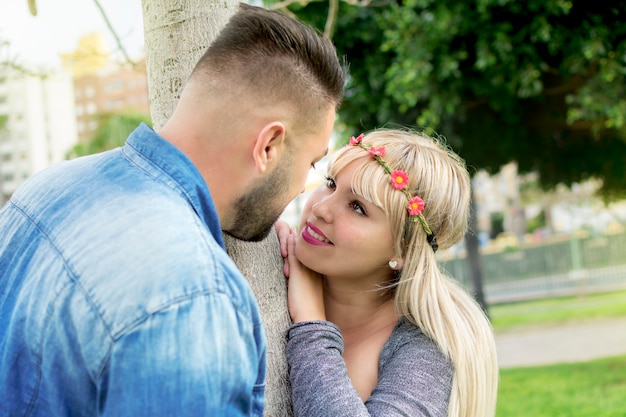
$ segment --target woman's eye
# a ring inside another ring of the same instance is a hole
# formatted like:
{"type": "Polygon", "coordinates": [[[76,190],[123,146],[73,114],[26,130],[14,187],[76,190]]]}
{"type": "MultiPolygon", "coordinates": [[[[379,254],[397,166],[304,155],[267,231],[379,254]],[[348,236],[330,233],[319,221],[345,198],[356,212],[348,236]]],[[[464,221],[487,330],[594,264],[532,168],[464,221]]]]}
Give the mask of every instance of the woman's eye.
{"type": "Polygon", "coordinates": [[[358,202],[354,201],[355,202],[351,202],[350,204],[353,210],[358,213],[364,215],[366,215],[366,213],[362,205],[358,202]]]}
{"type": "Polygon", "coordinates": [[[331,178],[330,177],[326,177],[326,187],[334,190],[336,187],[335,181],[331,178]]]}

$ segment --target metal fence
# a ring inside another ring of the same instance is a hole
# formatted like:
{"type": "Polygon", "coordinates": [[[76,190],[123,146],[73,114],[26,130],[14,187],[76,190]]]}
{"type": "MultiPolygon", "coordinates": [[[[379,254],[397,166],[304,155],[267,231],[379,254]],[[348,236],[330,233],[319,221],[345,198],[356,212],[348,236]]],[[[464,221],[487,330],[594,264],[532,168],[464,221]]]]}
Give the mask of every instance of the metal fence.
{"type": "MultiPolygon", "coordinates": [[[[584,294],[626,288],[626,233],[598,236],[574,237],[568,239],[546,243],[511,247],[496,253],[482,253],[480,259],[483,277],[483,289],[487,304],[493,304],[557,296],[584,294]]],[[[471,290],[472,286],[466,259],[461,257],[440,261],[441,267],[471,290]]]]}

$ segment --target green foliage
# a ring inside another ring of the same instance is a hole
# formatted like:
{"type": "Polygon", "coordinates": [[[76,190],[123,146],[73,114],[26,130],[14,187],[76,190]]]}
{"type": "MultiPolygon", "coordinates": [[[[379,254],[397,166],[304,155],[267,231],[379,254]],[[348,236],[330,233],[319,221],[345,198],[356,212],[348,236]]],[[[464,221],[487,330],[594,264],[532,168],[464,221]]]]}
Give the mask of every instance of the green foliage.
{"type": "Polygon", "coordinates": [[[498,234],[504,232],[504,214],[501,212],[491,212],[490,215],[490,238],[496,238],[498,234]]]}
{"type": "Polygon", "coordinates": [[[500,379],[496,417],[587,417],[622,417],[626,408],[626,399],[623,394],[626,383],[626,355],[613,358],[609,358],[580,363],[562,364],[537,367],[504,369],[500,371],[500,379]]]}
{"type": "Polygon", "coordinates": [[[546,214],[544,210],[541,210],[538,215],[532,218],[527,221],[526,228],[527,232],[531,233],[538,229],[546,227],[547,223],[546,214]]]}
{"type": "MultiPolygon", "coordinates": [[[[521,173],[538,171],[543,188],[550,188],[560,183],[569,184],[593,177],[602,179],[606,195],[626,191],[626,8],[624,3],[583,0],[438,0],[406,0],[365,7],[341,3],[333,40],[339,52],[350,64],[350,76],[340,118],[348,136],[362,130],[399,125],[433,129],[445,135],[452,147],[464,157],[470,166],[495,172],[505,163],[516,160],[521,173]]],[[[300,18],[322,29],[327,11],[327,3],[293,4],[289,9],[300,18]]]]}
{"type": "Polygon", "coordinates": [[[92,140],[87,143],[80,143],[74,146],[66,155],[67,159],[101,152],[115,148],[123,145],[131,132],[142,122],[150,125],[150,120],[149,116],[141,114],[109,114],[98,115],[99,128],[96,131],[92,140]]]}

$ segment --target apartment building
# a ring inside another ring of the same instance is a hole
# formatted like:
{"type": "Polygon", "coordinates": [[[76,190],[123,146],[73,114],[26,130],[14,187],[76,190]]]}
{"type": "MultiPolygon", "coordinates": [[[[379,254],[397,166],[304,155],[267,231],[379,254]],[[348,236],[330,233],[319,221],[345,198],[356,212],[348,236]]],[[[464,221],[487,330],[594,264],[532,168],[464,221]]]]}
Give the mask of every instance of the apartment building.
{"type": "Polygon", "coordinates": [[[76,50],[61,57],[63,67],[73,74],[77,125],[79,142],[85,143],[92,139],[94,133],[99,126],[100,120],[98,116],[113,113],[119,113],[132,112],[149,115],[149,100],[145,60],[138,60],[133,64],[112,62],[103,44],[102,34],[94,33],[85,36],[80,39],[76,50]]]}
{"type": "Polygon", "coordinates": [[[72,80],[71,74],[65,72],[43,75],[27,74],[15,71],[7,74],[0,74],[0,204],[4,203],[24,180],[40,170],[65,159],[65,155],[77,140],[77,132],[72,80]]]}
{"type": "Polygon", "coordinates": [[[74,79],[74,94],[76,109],[76,116],[79,142],[85,143],[90,140],[99,125],[98,115],[113,113],[135,112],[143,114],[149,114],[149,104],[147,80],[144,64],[144,70],[125,67],[112,68],[95,74],[85,75],[74,79]]]}

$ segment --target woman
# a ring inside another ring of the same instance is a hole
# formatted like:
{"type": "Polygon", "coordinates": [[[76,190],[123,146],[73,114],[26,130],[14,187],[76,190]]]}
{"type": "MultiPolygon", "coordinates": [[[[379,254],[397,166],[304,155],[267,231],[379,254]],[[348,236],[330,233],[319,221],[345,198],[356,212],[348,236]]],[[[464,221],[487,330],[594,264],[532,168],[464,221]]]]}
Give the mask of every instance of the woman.
{"type": "Polygon", "coordinates": [[[438,247],[447,248],[462,240],[467,227],[470,198],[470,179],[463,161],[440,141],[421,134],[397,130],[377,130],[350,140],[350,144],[336,152],[329,163],[327,181],[314,192],[305,204],[298,234],[284,225],[278,227],[288,280],[288,301],[293,323],[288,332],[287,352],[295,416],[438,416],[489,417],[495,414],[498,372],[494,339],[490,325],[481,308],[467,292],[439,269],[435,256],[438,247]]]}

